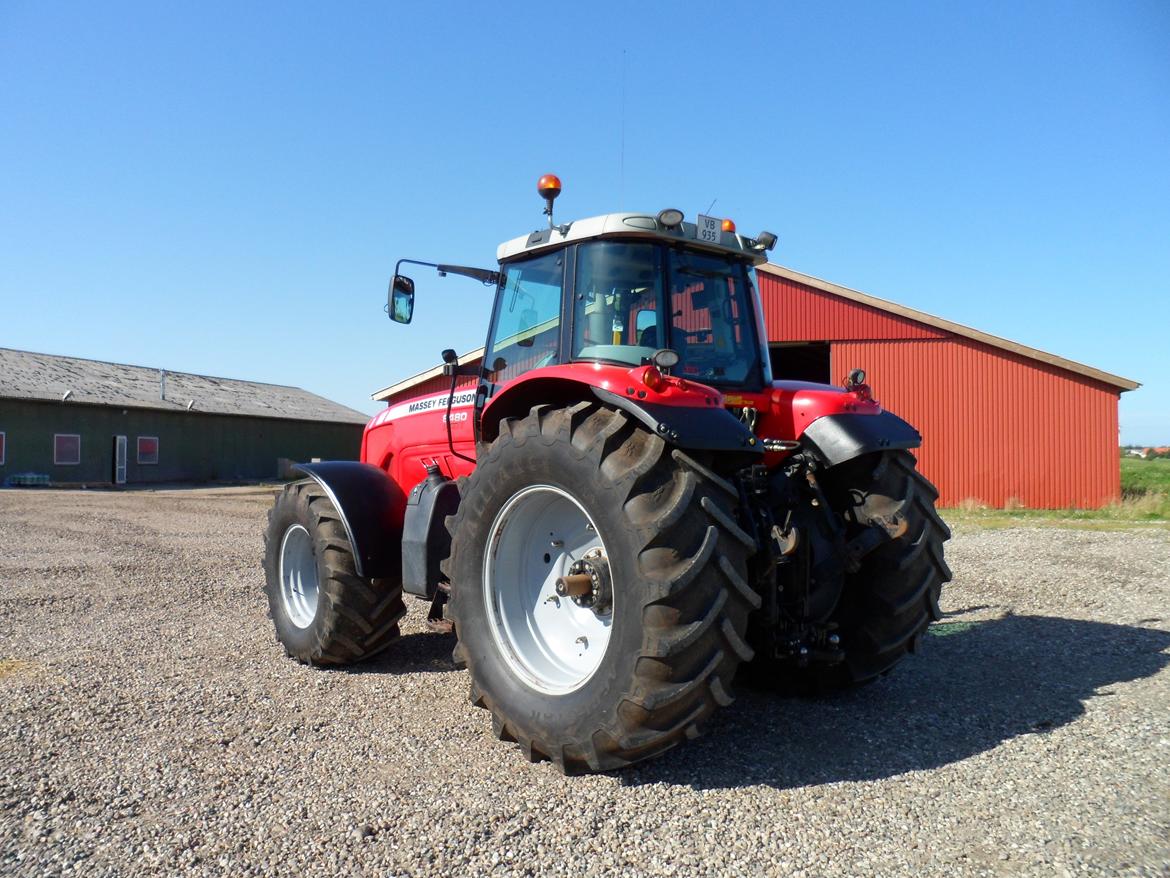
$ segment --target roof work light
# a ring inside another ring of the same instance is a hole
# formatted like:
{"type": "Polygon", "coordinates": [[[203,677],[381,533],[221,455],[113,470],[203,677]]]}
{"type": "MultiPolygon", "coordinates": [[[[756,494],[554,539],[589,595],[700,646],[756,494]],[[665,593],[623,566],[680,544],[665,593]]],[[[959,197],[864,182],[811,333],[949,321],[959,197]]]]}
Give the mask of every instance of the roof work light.
{"type": "Polygon", "coordinates": [[[546,174],[539,177],[537,188],[540,195],[548,201],[552,201],[560,194],[562,187],[561,181],[556,175],[550,174],[546,174]]]}
{"type": "Polygon", "coordinates": [[[553,217],[553,202],[560,195],[562,186],[559,177],[553,174],[544,174],[539,178],[537,186],[538,193],[545,199],[546,206],[543,212],[549,219],[549,229],[554,228],[553,217]]]}

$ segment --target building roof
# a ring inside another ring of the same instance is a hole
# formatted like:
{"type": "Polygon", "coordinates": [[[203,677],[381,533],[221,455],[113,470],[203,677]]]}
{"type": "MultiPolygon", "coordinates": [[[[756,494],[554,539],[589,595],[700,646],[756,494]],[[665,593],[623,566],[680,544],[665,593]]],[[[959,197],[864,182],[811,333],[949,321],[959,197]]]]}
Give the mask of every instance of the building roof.
{"type": "MultiPolygon", "coordinates": [[[[757,271],[788,279],[862,305],[905,318],[1027,358],[1077,374],[1117,388],[1121,391],[1133,390],[1140,386],[1138,382],[999,337],[920,311],[772,263],[757,266],[757,271]]],[[[442,366],[437,366],[406,378],[371,395],[374,400],[386,400],[442,373],[442,366]]],[[[484,356],[482,347],[461,355],[460,363],[469,363],[484,356]]]]}
{"type": "Polygon", "coordinates": [[[299,388],[209,376],[71,357],[0,348],[0,398],[61,401],[73,403],[180,412],[185,411],[282,419],[363,424],[369,420],[367,415],[299,388]]]}
{"type": "MultiPolygon", "coordinates": [[[[371,395],[371,399],[379,401],[386,400],[425,381],[442,375],[443,366],[441,364],[408,377],[390,386],[377,391],[371,395]]],[[[481,359],[485,353],[484,347],[480,347],[459,356],[459,363],[466,365],[481,359]]]]}
{"type": "Polygon", "coordinates": [[[920,311],[777,265],[769,263],[758,267],[758,271],[788,279],[860,304],[902,317],[1024,357],[1078,374],[1115,387],[1122,391],[1133,390],[1140,386],[1138,382],[999,337],[920,311]]]}

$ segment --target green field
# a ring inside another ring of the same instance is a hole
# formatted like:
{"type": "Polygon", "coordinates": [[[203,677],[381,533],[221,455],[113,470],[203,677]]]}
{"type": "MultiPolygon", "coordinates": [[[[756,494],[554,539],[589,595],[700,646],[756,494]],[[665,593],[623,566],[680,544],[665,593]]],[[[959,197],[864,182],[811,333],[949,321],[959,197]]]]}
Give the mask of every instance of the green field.
{"type": "Polygon", "coordinates": [[[1122,493],[1121,502],[1098,509],[1039,510],[1027,509],[994,509],[969,506],[940,510],[948,523],[993,528],[1033,524],[1040,526],[1065,526],[1102,530],[1125,530],[1140,526],[1153,526],[1159,528],[1170,526],[1170,459],[1141,460],[1134,457],[1120,460],[1122,493]]]}
{"type": "Polygon", "coordinates": [[[1170,459],[1164,458],[1145,460],[1134,458],[1121,459],[1121,477],[1123,496],[1139,496],[1155,493],[1170,495],[1170,459]]]}

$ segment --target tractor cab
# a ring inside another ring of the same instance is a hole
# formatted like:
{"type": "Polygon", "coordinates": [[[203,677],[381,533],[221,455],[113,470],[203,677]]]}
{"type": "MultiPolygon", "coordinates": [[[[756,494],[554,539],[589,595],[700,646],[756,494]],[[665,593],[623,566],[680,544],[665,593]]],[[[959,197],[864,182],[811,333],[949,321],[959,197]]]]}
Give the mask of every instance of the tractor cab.
{"type": "Polygon", "coordinates": [[[631,367],[653,364],[660,350],[677,354],[673,374],[716,387],[758,390],[772,382],[755,291],[754,254],[727,247],[695,247],[694,226],[674,232],[657,225],[655,218],[636,214],[613,214],[572,224],[558,239],[532,246],[522,237],[501,246],[501,279],[486,350],[484,378],[492,385],[502,384],[537,366],[589,362],[631,367]]]}
{"type": "MultiPolygon", "coordinates": [[[[545,174],[537,188],[546,201],[547,228],[505,242],[498,247],[499,271],[435,265],[441,273],[467,274],[497,288],[482,367],[473,372],[481,383],[476,396],[476,417],[501,388],[532,370],[561,365],[588,364],[629,368],[652,365],[666,373],[727,392],[764,392],[771,387],[772,376],[754,269],[776,243],[776,236],[764,231],[756,239],[740,235],[731,220],[699,215],[690,223],[678,209],[665,209],[656,214],[616,213],[560,224],[553,221],[552,205],[560,190],[560,180],[545,174]]],[[[409,322],[413,307],[413,281],[395,272],[388,312],[394,321],[409,322]]]]}

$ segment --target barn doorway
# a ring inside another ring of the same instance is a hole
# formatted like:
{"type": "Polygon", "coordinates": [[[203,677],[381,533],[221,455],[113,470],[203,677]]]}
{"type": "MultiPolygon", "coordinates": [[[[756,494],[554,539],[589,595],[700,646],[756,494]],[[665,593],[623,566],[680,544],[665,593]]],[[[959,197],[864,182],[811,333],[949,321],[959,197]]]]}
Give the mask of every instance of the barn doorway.
{"type": "Polygon", "coordinates": [[[113,470],[112,479],[113,483],[118,485],[125,484],[127,480],[127,436],[121,435],[113,436],[113,470]]]}
{"type": "Polygon", "coordinates": [[[774,379],[806,381],[827,384],[831,383],[831,368],[830,345],[826,342],[771,344],[770,355],[774,379]]]}

